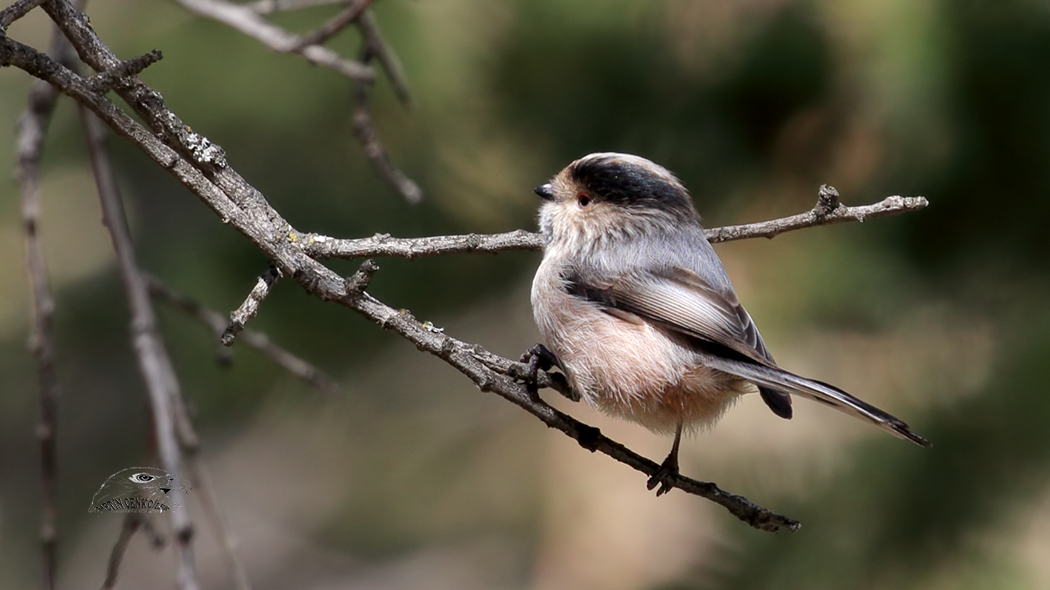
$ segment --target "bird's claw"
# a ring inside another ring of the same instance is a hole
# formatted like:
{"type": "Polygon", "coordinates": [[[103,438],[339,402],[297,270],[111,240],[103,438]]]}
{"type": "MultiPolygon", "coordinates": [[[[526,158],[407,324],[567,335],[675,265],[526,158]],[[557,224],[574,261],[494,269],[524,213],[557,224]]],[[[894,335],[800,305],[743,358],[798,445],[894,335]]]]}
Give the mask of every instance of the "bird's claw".
{"type": "Polygon", "coordinates": [[[572,401],[580,401],[580,396],[571,389],[564,374],[548,372],[555,367],[564,370],[555,354],[541,344],[535,344],[522,354],[520,362],[527,364],[527,370],[523,380],[528,392],[533,395],[538,394],[538,374],[540,370],[547,372],[555,389],[572,401]]]}
{"type": "Polygon", "coordinates": [[[647,489],[650,490],[659,487],[656,492],[657,497],[661,496],[674,489],[674,480],[679,476],[679,469],[677,457],[668,456],[655,473],[651,476],[647,482],[647,489]]]}
{"type": "Polygon", "coordinates": [[[574,402],[579,402],[582,400],[582,396],[576,391],[572,389],[567,380],[566,376],[562,373],[548,372],[548,375],[552,382],[552,388],[559,392],[561,395],[574,402]]]}

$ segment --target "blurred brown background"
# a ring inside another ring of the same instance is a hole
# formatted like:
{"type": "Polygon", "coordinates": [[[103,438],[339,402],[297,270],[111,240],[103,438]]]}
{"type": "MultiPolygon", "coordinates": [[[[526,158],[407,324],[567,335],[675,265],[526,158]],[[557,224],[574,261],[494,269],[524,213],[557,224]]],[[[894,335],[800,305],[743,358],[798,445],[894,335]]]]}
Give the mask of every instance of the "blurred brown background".
{"type": "MultiPolygon", "coordinates": [[[[95,30],[123,58],[160,48],[165,58],[142,75],[189,124],[225,148],[230,162],[299,228],[347,238],[383,232],[402,237],[533,228],[537,200],[530,191],[574,158],[593,151],[637,152],[675,171],[692,191],[708,226],[757,221],[809,209],[821,182],[836,185],[847,204],[866,204],[892,194],[928,196],[925,212],[717,247],[737,288],[781,366],[838,385],[908,421],[934,448],[921,450],[829,409],[799,400],[792,422],[775,418],[756,397],[743,399],[716,428],[683,443],[683,473],[724,486],[805,523],[794,535],[756,532],[706,501],[678,492],[656,499],[637,472],[583,449],[390,333],[282,282],[251,325],[336,376],[345,391],[335,398],[309,388],[239,345],[232,368],[219,367],[209,332],[162,304],[162,327],[204,442],[204,458],[255,588],[357,589],[1050,588],[1050,433],[1048,267],[1050,263],[1050,11],[1043,0],[736,0],[597,1],[381,0],[374,10],[413,87],[416,107],[405,112],[382,80],[375,101],[376,123],[394,158],[426,191],[426,203],[412,208],[379,181],[350,134],[350,87],[342,78],[159,1],[121,0],[87,5],[95,30]]],[[[152,464],[146,399],[128,340],[128,318],[74,110],[67,100],[56,113],[45,158],[43,231],[57,295],[57,357],[63,391],[59,421],[59,588],[97,587],[122,520],[116,515],[86,513],[90,497],[108,475],[129,465],[152,464]]],[[[0,183],[0,421],[0,588],[38,587],[39,460],[33,432],[37,413],[35,374],[26,346],[28,303],[15,184],[0,183]]],[[[112,142],[143,267],[220,312],[236,308],[267,262],[251,245],[129,145],[112,142]]],[[[536,252],[382,261],[371,290],[379,299],[513,358],[537,339],[527,298],[536,252]]],[[[173,588],[174,561],[170,548],[158,554],[139,536],[132,543],[118,588],[173,588]]],[[[546,394],[553,403],[650,457],[661,459],[671,441],[546,394]]],[[[230,586],[212,531],[191,495],[203,587],[230,586]]],[[[21,71],[0,71],[0,120],[12,128],[31,80],[21,71]]],[[[49,26],[39,11],[11,28],[11,37],[46,48],[49,26]]],[[[335,10],[320,8],[280,16],[277,21],[295,31],[315,27],[335,10]]],[[[352,56],[357,34],[348,31],[332,44],[352,56]]],[[[0,142],[0,162],[14,163],[12,139],[0,142]]]]}

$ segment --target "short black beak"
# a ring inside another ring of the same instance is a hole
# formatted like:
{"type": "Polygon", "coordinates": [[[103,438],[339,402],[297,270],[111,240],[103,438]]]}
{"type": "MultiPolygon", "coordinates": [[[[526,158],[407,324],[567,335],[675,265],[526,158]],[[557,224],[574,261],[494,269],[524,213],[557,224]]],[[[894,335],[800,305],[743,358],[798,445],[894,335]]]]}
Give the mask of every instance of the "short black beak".
{"type": "Polygon", "coordinates": [[[539,186],[534,189],[534,192],[541,197],[546,200],[553,200],[554,198],[553,192],[551,184],[547,183],[539,186]]]}

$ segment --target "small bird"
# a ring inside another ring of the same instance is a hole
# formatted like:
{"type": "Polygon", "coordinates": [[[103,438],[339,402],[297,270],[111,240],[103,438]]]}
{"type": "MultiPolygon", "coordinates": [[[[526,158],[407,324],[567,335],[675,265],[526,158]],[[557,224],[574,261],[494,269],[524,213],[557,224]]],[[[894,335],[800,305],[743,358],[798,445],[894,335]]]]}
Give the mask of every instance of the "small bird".
{"type": "Polygon", "coordinates": [[[647,485],[661,495],[672,488],[670,481],[678,472],[678,453],[682,432],[714,424],[740,395],[756,390],[777,417],[792,418],[791,395],[801,395],[872,423],[894,435],[926,447],[930,444],[897,418],[829,384],[796,375],[777,367],[750,315],[740,303],[720,260],[705,237],[690,195],[680,181],[666,169],[642,157],[616,153],[594,153],[574,161],[535,192],[545,200],[539,214],[544,256],[533,281],[531,297],[535,320],[547,346],[537,345],[523,356],[535,368],[561,368],[573,395],[609,414],[635,422],[657,433],[675,433],[671,451],[647,485]]]}

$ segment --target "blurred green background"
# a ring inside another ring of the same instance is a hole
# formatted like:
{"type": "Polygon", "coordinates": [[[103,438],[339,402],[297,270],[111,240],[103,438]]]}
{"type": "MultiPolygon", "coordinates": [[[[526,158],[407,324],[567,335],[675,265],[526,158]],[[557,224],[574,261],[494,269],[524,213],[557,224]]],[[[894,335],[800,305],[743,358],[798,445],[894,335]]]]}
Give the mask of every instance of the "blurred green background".
{"type": "MultiPolygon", "coordinates": [[[[537,201],[530,191],[573,159],[593,151],[636,152],[670,168],[690,187],[708,226],[763,220],[809,209],[822,182],[835,185],[847,204],[867,204],[892,194],[925,195],[932,205],[919,213],[717,246],[738,291],[783,367],[839,385],[905,419],[935,446],[919,450],[836,412],[800,400],[794,421],[777,420],[754,396],[745,397],[716,428],[684,442],[683,473],[712,481],[805,523],[798,533],[772,535],[752,530],[707,502],[678,492],[656,499],[637,472],[590,453],[396,337],[345,310],[310,298],[291,282],[281,282],[251,326],[335,376],[345,391],[335,398],[309,388],[239,344],[231,368],[220,367],[209,332],[159,302],[163,331],[203,440],[203,455],[254,588],[1050,588],[1050,432],[1048,267],[1050,253],[1050,13],[1044,0],[702,0],[598,1],[381,0],[374,11],[414,90],[415,105],[406,111],[382,79],[373,102],[376,124],[394,159],[427,193],[422,206],[408,206],[376,177],[351,134],[349,82],[163,1],[124,0],[87,6],[95,30],[123,58],[160,48],[165,58],[142,75],[189,125],[225,148],[230,163],[299,229],[348,238],[382,232],[403,236],[533,229],[537,201]]],[[[145,393],[128,342],[128,316],[72,105],[63,102],[51,127],[44,167],[44,236],[57,297],[57,359],[63,392],[59,420],[59,587],[98,586],[121,518],[86,512],[90,497],[109,474],[132,465],[153,464],[145,393]]],[[[26,346],[28,306],[16,185],[0,183],[0,384],[0,588],[29,588],[39,584],[39,472],[35,373],[26,346]]],[[[267,263],[253,247],[131,146],[112,141],[143,268],[223,314],[237,306],[267,263]]],[[[527,295],[538,253],[509,253],[381,262],[371,291],[383,301],[511,358],[536,341],[527,295]]],[[[174,587],[174,559],[137,538],[131,544],[119,588],[174,587]]],[[[545,394],[555,404],[653,458],[662,457],[671,441],[545,394]]],[[[231,585],[212,528],[192,495],[198,564],[205,589],[231,585]]],[[[0,118],[11,129],[25,103],[29,77],[11,69],[0,72],[0,118]]],[[[11,37],[46,48],[50,28],[37,10],[11,28],[11,37]]],[[[319,8],[277,16],[276,22],[298,32],[318,25],[336,9],[319,8]]],[[[330,45],[353,56],[358,37],[351,30],[330,45]]],[[[13,140],[0,142],[0,161],[14,165],[13,140]]]]}

